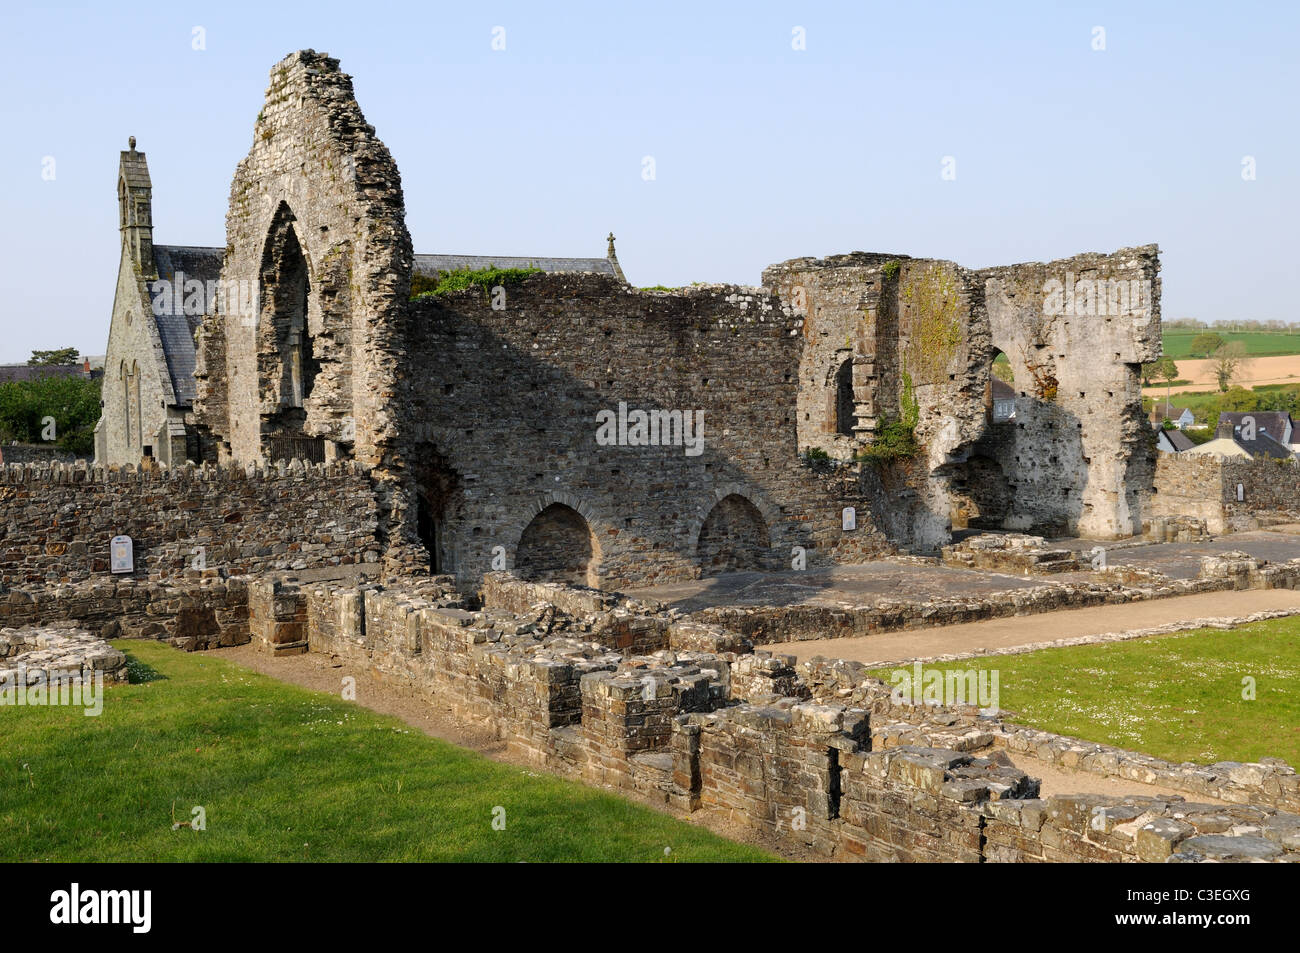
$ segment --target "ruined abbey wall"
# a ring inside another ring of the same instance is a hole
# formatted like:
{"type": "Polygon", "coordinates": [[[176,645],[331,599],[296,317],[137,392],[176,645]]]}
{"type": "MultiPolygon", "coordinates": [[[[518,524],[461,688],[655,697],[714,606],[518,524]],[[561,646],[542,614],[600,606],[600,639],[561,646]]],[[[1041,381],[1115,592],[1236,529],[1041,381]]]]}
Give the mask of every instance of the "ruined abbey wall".
{"type": "Polygon", "coordinates": [[[1148,246],[1114,253],[972,271],[948,262],[859,253],[822,259],[797,259],[767,268],[763,281],[804,318],[797,419],[799,448],[818,447],[841,459],[852,458],[890,421],[912,423],[926,454],[913,464],[906,488],[890,496],[910,512],[910,543],[927,549],[946,542],[950,525],[975,521],[1010,529],[1032,529],[1107,538],[1140,532],[1142,501],[1151,482],[1153,452],[1142,438],[1139,366],[1160,352],[1158,249],[1148,246]],[[1014,420],[995,422],[991,405],[992,364],[999,351],[1008,357],[1016,393],[1014,420]]]}
{"type": "MultiPolygon", "coordinates": [[[[798,459],[793,416],[798,388],[799,320],[774,297],[756,289],[706,285],[674,293],[638,291],[597,275],[533,275],[496,293],[482,287],[414,301],[404,374],[408,401],[401,415],[406,453],[417,491],[439,524],[439,569],[473,579],[492,568],[494,547],[501,547],[506,561],[494,568],[514,569],[529,522],[555,503],[579,513],[590,534],[576,543],[591,553],[593,576],[574,580],[612,587],[649,583],[729,568],[790,568],[794,546],[805,549],[809,566],[881,551],[888,545],[873,525],[852,481],[813,472],[798,459]],[[597,415],[625,412],[670,411],[703,424],[702,442],[692,447],[684,440],[637,446],[630,426],[624,442],[604,443],[597,415]],[[841,507],[856,503],[862,511],[856,530],[842,530],[841,507]]],[[[562,540],[567,530],[557,524],[550,536],[562,540]]]]}
{"type": "MultiPolygon", "coordinates": [[[[587,636],[622,607],[607,604],[575,617],[544,600],[519,613],[499,609],[473,613],[450,603],[433,586],[355,587],[324,584],[285,588],[267,597],[311,649],[411,683],[435,705],[494,732],[515,755],[595,784],[608,785],[830,858],[918,862],[1295,860],[1300,847],[1300,778],[1281,762],[1187,767],[1011,726],[974,709],[892,704],[885,684],[863,676],[862,667],[818,660],[795,667],[789,657],[674,649],[646,654],[621,653],[587,636]],[[1136,780],[1147,775],[1188,791],[1188,797],[1060,795],[1040,799],[1038,782],[1010,763],[998,749],[1055,751],[1082,770],[1136,780]],[[1233,803],[1196,803],[1198,793],[1233,803]]],[[[495,576],[496,601],[504,603],[544,594],[537,588],[495,576]]]]}
{"type": "Polygon", "coordinates": [[[356,104],[350,79],[330,57],[303,50],[273,67],[265,104],[255,123],[252,148],[234,172],[227,218],[227,248],[217,314],[204,320],[199,349],[198,420],[222,443],[222,458],[243,462],[280,456],[295,441],[319,441],[325,459],[354,458],[368,467],[386,467],[395,437],[392,414],[402,317],[409,292],[412,256],[398,169],[356,104]]]}
{"type": "Polygon", "coordinates": [[[110,574],[109,541],[118,534],[133,537],[136,579],[196,580],[208,573],[230,576],[279,569],[324,567],[376,561],[380,554],[376,536],[377,508],[368,473],[354,464],[294,465],[275,467],[184,467],[147,471],[59,465],[0,466],[0,585],[13,587],[77,582],[110,574]]]}

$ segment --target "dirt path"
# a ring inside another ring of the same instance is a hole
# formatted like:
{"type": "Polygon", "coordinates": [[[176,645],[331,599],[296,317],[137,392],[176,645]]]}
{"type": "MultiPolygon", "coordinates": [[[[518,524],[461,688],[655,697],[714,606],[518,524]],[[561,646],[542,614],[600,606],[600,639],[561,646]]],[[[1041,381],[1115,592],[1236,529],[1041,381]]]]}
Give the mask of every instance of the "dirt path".
{"type": "Polygon", "coordinates": [[[976,654],[981,650],[998,649],[1152,627],[1212,617],[1243,617],[1259,611],[1292,608],[1300,612],[1300,590],[1247,590],[1211,593],[1013,617],[948,626],[848,638],[788,642],[762,646],[765,650],[794,655],[801,661],[816,656],[883,664],[950,654],[976,654]]]}

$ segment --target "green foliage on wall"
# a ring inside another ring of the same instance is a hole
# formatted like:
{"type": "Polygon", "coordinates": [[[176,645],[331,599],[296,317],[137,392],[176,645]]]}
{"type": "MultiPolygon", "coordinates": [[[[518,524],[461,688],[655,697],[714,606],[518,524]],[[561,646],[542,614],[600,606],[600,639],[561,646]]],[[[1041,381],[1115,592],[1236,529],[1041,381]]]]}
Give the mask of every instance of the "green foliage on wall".
{"type": "Polygon", "coordinates": [[[829,454],[823,448],[811,447],[806,450],[803,455],[803,461],[806,466],[817,472],[825,472],[831,469],[831,460],[829,454]]]}
{"type": "Polygon", "coordinates": [[[459,269],[443,273],[435,280],[417,273],[412,276],[412,300],[432,295],[440,295],[473,287],[480,287],[486,290],[499,285],[504,287],[517,282],[531,275],[541,273],[541,269],[536,267],[516,268],[503,268],[490,267],[483,269],[459,269]]]}
{"type": "Polygon", "coordinates": [[[919,448],[915,436],[914,425],[908,425],[905,421],[885,419],[877,430],[870,446],[858,452],[856,459],[876,466],[915,456],[919,448]]]}
{"type": "Polygon", "coordinates": [[[910,324],[909,343],[904,359],[905,365],[921,384],[937,383],[944,379],[947,369],[963,340],[959,311],[959,292],[954,277],[940,266],[932,265],[908,283],[902,292],[902,299],[912,307],[904,309],[910,324]]]}

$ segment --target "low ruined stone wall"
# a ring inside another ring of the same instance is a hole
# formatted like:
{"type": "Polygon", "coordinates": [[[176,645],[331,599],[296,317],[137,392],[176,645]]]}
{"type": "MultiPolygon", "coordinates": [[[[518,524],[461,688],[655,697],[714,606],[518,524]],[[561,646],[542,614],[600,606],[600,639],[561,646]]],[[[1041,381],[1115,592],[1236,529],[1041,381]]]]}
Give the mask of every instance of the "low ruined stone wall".
{"type": "Polygon", "coordinates": [[[248,643],[248,581],[239,577],[227,579],[212,577],[177,583],[109,577],[72,584],[7,590],[0,588],[0,626],[39,626],[57,623],[74,623],[104,638],[152,638],[167,641],[186,651],[248,643]]]}
{"type": "Polygon", "coordinates": [[[1300,467],[1286,460],[1221,460],[1210,456],[1161,453],[1157,461],[1151,504],[1152,516],[1184,516],[1203,520],[1211,533],[1249,529],[1261,524],[1300,521],[1300,467]],[[1239,483],[1242,489],[1242,501],[1236,498],[1239,483]]]}
{"type": "Polygon", "coordinates": [[[826,857],[894,861],[1300,859],[1300,818],[1259,801],[1229,808],[1189,805],[1177,798],[1037,798],[1038,784],[992,743],[1001,725],[970,711],[936,713],[920,705],[897,711],[849,665],[795,666],[788,656],[662,650],[649,654],[622,653],[588,638],[600,614],[571,615],[545,599],[545,587],[519,587],[504,578],[491,582],[493,606],[474,612],[455,605],[451,588],[426,580],[392,588],[327,582],[297,586],[280,581],[251,596],[255,631],[265,601],[269,616],[301,626],[309,648],[406,680],[439,706],[494,733],[518,756],[580,779],[644,795],[688,812],[699,812],[826,857]],[[518,612],[504,610],[503,601],[521,605],[529,595],[544,597],[518,612]]]}
{"type": "Polygon", "coordinates": [[[183,467],[143,471],[64,465],[0,467],[0,585],[21,586],[76,582],[95,577],[110,577],[110,540],[117,535],[131,536],[134,546],[134,579],[195,579],[208,569],[231,576],[270,570],[297,569],[378,561],[376,502],[367,473],[354,464],[316,465],[295,464],[244,468],[183,467]]]}
{"type": "Polygon", "coordinates": [[[52,463],[73,464],[79,459],[75,453],[60,448],[53,444],[38,445],[26,444],[7,444],[0,447],[0,461],[7,465],[24,464],[43,464],[48,465],[52,463]]]}
{"type": "Polygon", "coordinates": [[[872,748],[885,748],[903,745],[938,744],[963,752],[993,747],[1027,755],[1060,768],[1173,789],[1197,797],[1300,813],[1300,774],[1280,759],[1266,758],[1257,763],[1222,762],[1209,765],[1177,764],[1141,753],[1007,723],[998,715],[981,711],[973,706],[914,705],[895,700],[887,683],[869,674],[869,667],[859,662],[818,657],[799,664],[797,670],[813,701],[859,707],[873,714],[872,748]]]}

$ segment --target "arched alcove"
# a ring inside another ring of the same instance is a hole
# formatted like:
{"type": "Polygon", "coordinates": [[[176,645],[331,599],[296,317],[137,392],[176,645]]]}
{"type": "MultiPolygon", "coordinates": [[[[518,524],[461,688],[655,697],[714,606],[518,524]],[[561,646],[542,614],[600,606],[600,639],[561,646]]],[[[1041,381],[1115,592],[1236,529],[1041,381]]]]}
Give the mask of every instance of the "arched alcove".
{"type": "Polygon", "coordinates": [[[575,509],[559,502],[547,506],[532,519],[523,531],[516,550],[514,565],[516,575],[525,580],[558,582],[596,587],[599,556],[599,546],[587,520],[575,509]]]}
{"type": "Polygon", "coordinates": [[[697,560],[703,574],[712,574],[763,569],[770,549],[770,538],[768,528],[759,510],[751,501],[737,493],[730,493],[717,502],[702,523],[697,546],[697,560]]]}

